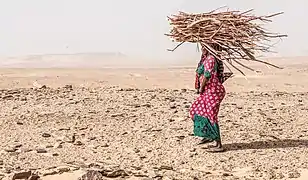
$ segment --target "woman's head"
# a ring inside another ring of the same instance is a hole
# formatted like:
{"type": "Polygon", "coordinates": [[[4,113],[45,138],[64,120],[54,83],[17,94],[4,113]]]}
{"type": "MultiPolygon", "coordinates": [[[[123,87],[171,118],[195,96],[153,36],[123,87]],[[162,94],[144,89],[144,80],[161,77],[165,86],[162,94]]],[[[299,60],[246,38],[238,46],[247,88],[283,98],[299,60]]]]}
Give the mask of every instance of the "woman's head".
{"type": "Polygon", "coordinates": [[[212,47],[215,51],[222,51],[222,47],[218,44],[212,44],[211,48],[212,47]]]}

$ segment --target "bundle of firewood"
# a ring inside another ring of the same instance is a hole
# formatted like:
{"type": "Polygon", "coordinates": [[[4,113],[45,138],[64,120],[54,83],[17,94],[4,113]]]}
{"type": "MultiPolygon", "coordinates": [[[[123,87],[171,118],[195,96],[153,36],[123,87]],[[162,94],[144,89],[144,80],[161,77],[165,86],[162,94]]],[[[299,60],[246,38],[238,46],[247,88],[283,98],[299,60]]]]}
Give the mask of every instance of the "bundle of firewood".
{"type": "Polygon", "coordinates": [[[179,12],[179,14],[168,17],[168,19],[172,28],[169,34],[165,34],[175,41],[181,43],[170,51],[173,51],[185,42],[198,43],[218,59],[223,61],[226,65],[226,62],[239,71],[244,74],[235,64],[249,69],[254,71],[255,70],[243,64],[242,60],[249,60],[263,63],[279,68],[276,66],[258,59],[254,56],[259,52],[270,52],[271,45],[267,45],[266,42],[270,42],[273,38],[287,37],[284,35],[269,32],[263,28],[261,23],[271,22],[270,18],[283,13],[278,13],[266,16],[256,16],[249,14],[253,11],[251,10],[245,12],[235,11],[222,11],[218,12],[217,10],[206,13],[196,14],[190,14],[182,12],[179,12]]]}

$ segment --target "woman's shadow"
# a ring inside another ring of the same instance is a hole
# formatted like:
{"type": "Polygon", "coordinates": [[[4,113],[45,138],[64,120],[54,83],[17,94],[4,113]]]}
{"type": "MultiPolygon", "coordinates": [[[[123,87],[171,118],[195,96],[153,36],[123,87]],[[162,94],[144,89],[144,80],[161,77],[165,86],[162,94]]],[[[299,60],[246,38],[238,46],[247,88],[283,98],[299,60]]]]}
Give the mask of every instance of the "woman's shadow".
{"type": "Polygon", "coordinates": [[[300,147],[308,147],[308,140],[302,140],[286,139],[282,139],[280,140],[276,140],[262,141],[258,141],[246,143],[236,143],[224,144],[224,146],[225,150],[230,151],[244,150],[251,149],[277,149],[281,148],[300,147]]]}

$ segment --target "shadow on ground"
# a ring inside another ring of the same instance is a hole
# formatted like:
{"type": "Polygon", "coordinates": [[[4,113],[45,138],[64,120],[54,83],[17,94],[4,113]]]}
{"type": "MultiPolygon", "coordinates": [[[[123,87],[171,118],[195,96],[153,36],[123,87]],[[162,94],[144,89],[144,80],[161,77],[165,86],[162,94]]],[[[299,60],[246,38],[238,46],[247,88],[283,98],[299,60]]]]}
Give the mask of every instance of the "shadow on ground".
{"type": "Polygon", "coordinates": [[[249,149],[277,149],[281,148],[300,147],[308,147],[308,140],[300,140],[286,139],[282,139],[284,140],[270,141],[258,141],[246,143],[238,143],[224,144],[224,148],[228,151],[246,150],[249,149]]]}

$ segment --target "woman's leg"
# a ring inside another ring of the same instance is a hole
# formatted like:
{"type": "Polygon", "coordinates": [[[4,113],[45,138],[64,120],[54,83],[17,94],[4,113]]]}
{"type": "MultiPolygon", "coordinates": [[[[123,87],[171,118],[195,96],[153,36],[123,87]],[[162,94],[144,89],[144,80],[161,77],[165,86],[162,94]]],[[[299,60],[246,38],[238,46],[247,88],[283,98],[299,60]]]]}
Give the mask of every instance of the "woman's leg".
{"type": "Polygon", "coordinates": [[[215,141],[214,140],[215,144],[214,146],[209,146],[207,150],[209,152],[220,152],[224,151],[223,146],[221,141],[221,137],[220,130],[218,123],[218,114],[220,106],[220,102],[219,104],[217,104],[214,112],[216,116],[215,119],[215,125],[213,125],[217,128],[215,128],[217,131],[218,137],[215,141]]]}

